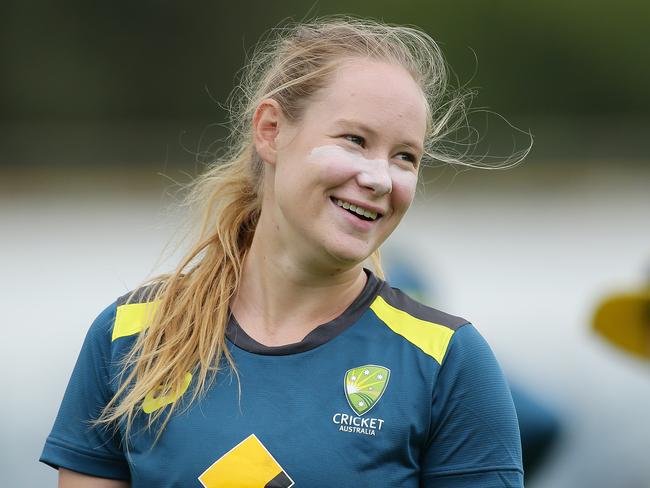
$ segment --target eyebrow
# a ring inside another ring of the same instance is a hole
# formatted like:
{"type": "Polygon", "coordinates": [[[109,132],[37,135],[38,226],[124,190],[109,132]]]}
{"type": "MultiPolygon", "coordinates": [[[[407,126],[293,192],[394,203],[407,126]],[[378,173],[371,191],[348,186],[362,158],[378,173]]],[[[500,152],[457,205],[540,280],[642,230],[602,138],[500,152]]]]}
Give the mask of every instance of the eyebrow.
{"type": "MultiPolygon", "coordinates": [[[[337,119],[334,123],[338,125],[346,126],[351,127],[357,127],[363,131],[375,137],[379,134],[377,131],[371,127],[361,122],[355,120],[347,119],[337,119]]],[[[404,141],[399,144],[408,147],[417,151],[420,153],[424,152],[422,146],[414,141],[404,141]]]]}

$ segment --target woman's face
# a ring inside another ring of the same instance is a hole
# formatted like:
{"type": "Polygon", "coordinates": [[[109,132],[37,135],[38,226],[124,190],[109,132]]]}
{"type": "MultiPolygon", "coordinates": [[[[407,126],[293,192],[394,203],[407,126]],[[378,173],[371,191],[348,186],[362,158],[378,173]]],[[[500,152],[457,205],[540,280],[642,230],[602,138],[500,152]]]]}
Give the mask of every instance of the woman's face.
{"type": "Polygon", "coordinates": [[[348,268],[363,261],[393,232],[412,202],[416,188],[419,162],[422,157],[427,118],[425,100],[420,88],[404,68],[388,63],[363,59],[353,59],[342,64],[327,87],[321,90],[307,106],[297,124],[281,123],[275,140],[276,146],[274,161],[267,175],[261,219],[272,218],[273,225],[266,227],[282,245],[304,259],[348,268]]]}

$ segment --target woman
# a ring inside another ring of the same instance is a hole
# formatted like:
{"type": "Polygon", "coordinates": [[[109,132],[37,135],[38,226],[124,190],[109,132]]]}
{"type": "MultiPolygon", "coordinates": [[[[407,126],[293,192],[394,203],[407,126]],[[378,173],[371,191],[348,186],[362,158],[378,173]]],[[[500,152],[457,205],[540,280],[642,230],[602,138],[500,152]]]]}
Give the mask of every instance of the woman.
{"type": "Polygon", "coordinates": [[[446,96],[445,62],[435,43],[423,32],[366,21],[329,18],[277,32],[276,41],[266,41],[253,59],[235,104],[230,154],[197,180],[189,199],[203,208],[200,238],[175,271],[109,306],[92,325],[41,460],[60,469],[60,487],[105,487],[346,486],[522,486],[522,476],[518,430],[509,390],[488,345],[468,321],[421,305],[382,281],[378,250],[403,217],[414,197],[420,164],[425,156],[445,159],[435,151],[464,100],[446,96]],[[362,266],[372,256],[377,275],[362,266]]]}

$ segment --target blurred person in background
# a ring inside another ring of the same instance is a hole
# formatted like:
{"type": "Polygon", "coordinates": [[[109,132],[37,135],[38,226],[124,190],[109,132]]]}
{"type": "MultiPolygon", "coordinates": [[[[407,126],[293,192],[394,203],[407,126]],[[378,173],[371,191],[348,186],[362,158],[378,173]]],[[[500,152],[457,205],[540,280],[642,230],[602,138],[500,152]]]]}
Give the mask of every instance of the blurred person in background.
{"type": "Polygon", "coordinates": [[[593,319],[593,328],[599,335],[620,350],[635,357],[650,361],[650,282],[642,287],[625,293],[621,292],[610,295],[603,299],[596,308],[593,319]]]}
{"type": "Polygon", "coordinates": [[[232,130],[227,153],[194,182],[187,200],[198,208],[201,225],[198,238],[173,273],[156,278],[105,308],[90,328],[40,461],[59,469],[60,487],[368,486],[432,487],[523,486],[519,430],[511,396],[500,368],[488,344],[469,321],[425,306],[383,281],[378,247],[394,230],[413,201],[420,167],[428,159],[463,163],[439,151],[455,122],[464,118],[465,96],[448,91],[445,62],[435,42],[420,30],[334,16],[275,31],[260,43],[233,98],[232,130]],[[374,273],[363,266],[368,258],[374,262],[374,273]]]}

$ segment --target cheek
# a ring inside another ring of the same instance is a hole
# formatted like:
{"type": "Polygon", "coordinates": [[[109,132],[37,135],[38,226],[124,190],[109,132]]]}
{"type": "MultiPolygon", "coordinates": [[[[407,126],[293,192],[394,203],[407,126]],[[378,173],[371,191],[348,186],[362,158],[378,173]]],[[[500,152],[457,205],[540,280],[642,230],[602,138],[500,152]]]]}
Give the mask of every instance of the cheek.
{"type": "Polygon", "coordinates": [[[417,185],[418,174],[412,171],[408,171],[398,167],[394,167],[390,169],[390,174],[392,182],[392,193],[393,205],[395,209],[404,212],[408,209],[414,198],[417,185]]]}
{"type": "Polygon", "coordinates": [[[353,177],[360,171],[358,157],[337,148],[327,147],[316,148],[307,162],[314,170],[320,173],[323,179],[332,182],[343,182],[353,177]]]}
{"type": "Polygon", "coordinates": [[[350,151],[336,145],[327,145],[314,148],[307,159],[307,163],[314,166],[320,172],[322,177],[328,179],[330,182],[341,183],[354,178],[360,174],[374,174],[379,170],[384,171],[387,166],[387,161],[380,159],[374,160],[366,159],[360,154],[350,151]]]}

